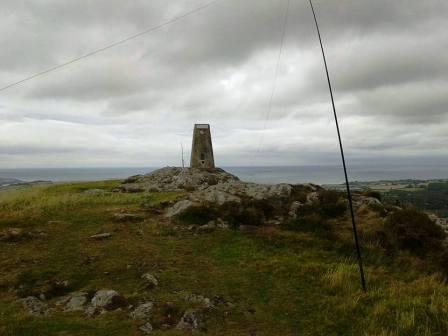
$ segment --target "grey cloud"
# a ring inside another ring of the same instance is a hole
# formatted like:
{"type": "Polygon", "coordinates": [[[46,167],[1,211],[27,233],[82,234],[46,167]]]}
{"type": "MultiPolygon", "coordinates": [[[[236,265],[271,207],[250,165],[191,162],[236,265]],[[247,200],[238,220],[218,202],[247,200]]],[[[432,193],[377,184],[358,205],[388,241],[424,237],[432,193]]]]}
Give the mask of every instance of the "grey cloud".
{"type": "MultiPolygon", "coordinates": [[[[292,1],[286,37],[271,111],[269,107],[286,1],[257,0],[223,0],[204,10],[153,33],[2,93],[0,136],[0,155],[11,164],[46,164],[57,156],[59,165],[160,165],[178,163],[179,143],[189,144],[192,123],[199,121],[213,123],[218,161],[221,165],[338,163],[338,152],[326,80],[314,25],[307,1],[292,1]]],[[[411,0],[389,1],[349,0],[333,1],[315,0],[325,44],[349,158],[355,162],[391,160],[393,155],[415,159],[420,155],[437,159],[446,156],[447,99],[448,47],[446,38],[448,3],[443,0],[411,0]]],[[[2,3],[4,18],[0,24],[2,52],[0,56],[1,85],[20,79],[152,26],[205,2],[205,0],[175,1],[134,1],[102,0],[85,2],[52,0],[33,2],[7,0],[2,3]]]]}

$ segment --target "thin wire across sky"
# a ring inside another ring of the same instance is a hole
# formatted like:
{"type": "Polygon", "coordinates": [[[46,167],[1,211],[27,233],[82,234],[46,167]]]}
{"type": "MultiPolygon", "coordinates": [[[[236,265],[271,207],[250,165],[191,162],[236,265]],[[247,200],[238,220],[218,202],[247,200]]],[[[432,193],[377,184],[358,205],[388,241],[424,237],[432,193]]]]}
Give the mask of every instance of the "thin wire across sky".
{"type": "Polygon", "coordinates": [[[99,48],[80,56],[60,64],[44,70],[2,87],[0,87],[0,92],[1,92],[29,81],[39,77],[58,70],[83,60],[127,42],[140,37],[147,34],[157,31],[165,27],[175,23],[187,17],[197,13],[215,4],[222,0],[213,0],[177,16],[174,17],[162,23],[155,25],[144,30],[138,33],[132,35],[99,48]]]}

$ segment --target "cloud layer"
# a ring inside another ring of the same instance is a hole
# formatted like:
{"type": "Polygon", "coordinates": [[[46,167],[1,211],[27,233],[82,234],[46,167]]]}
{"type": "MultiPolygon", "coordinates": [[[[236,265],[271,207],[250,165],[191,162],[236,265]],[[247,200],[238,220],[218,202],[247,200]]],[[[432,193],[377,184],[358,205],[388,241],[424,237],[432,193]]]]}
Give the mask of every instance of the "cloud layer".
{"type": "MultiPolygon", "coordinates": [[[[190,147],[193,123],[211,122],[217,163],[221,165],[252,165],[339,164],[338,147],[320,51],[308,1],[292,0],[282,56],[271,111],[269,108],[287,0],[221,0],[209,7],[161,29],[54,72],[0,93],[0,156],[5,167],[155,166],[180,164],[180,146],[190,147]]],[[[447,29],[448,3],[444,0],[374,0],[349,0],[333,1],[315,0],[333,81],[347,155],[351,163],[406,162],[448,162],[448,84],[448,48],[447,29]]],[[[203,4],[207,0],[145,1],[98,0],[89,2],[51,0],[28,2],[6,0],[1,3],[4,18],[1,22],[0,87],[16,81],[163,22],[203,4]]]]}

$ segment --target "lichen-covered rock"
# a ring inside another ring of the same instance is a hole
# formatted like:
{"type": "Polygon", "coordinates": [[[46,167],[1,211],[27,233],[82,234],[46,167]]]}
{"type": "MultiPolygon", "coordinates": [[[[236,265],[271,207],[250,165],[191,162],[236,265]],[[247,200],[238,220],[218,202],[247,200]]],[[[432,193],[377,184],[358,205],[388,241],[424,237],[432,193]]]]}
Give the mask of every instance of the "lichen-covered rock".
{"type": "Polygon", "coordinates": [[[189,200],[182,200],[173,205],[172,207],[168,209],[166,213],[166,217],[171,218],[179,216],[192,207],[196,206],[196,204],[189,200]]]}
{"type": "Polygon", "coordinates": [[[153,308],[153,304],[152,302],[148,302],[142,304],[138,306],[130,313],[130,317],[133,319],[138,320],[147,320],[151,315],[153,308]]]}
{"type": "Polygon", "coordinates": [[[153,288],[158,286],[158,281],[156,277],[149,273],[144,273],[141,278],[143,279],[147,288],[153,288]]]}
{"type": "Polygon", "coordinates": [[[316,202],[317,200],[318,202],[319,197],[319,193],[317,192],[313,192],[309,193],[306,197],[306,203],[308,204],[312,204],[316,202]]]}
{"type": "Polygon", "coordinates": [[[302,202],[298,201],[293,201],[289,209],[288,216],[291,219],[295,219],[298,217],[300,210],[300,209],[304,207],[304,205],[302,202]]]}
{"type": "Polygon", "coordinates": [[[185,300],[194,303],[198,303],[202,305],[204,309],[205,308],[208,309],[213,307],[213,305],[212,301],[208,298],[202,295],[192,294],[185,296],[185,300]]]}
{"type": "Polygon", "coordinates": [[[176,329],[183,330],[195,330],[199,328],[200,320],[199,312],[196,310],[192,309],[188,309],[183,315],[176,327],[176,329]]]}
{"type": "Polygon", "coordinates": [[[219,185],[219,187],[217,186],[210,187],[206,189],[194,192],[189,196],[190,200],[195,201],[193,202],[200,203],[207,202],[216,204],[221,206],[227,203],[241,203],[241,198],[235,195],[237,193],[243,193],[240,191],[233,191],[235,194],[228,190],[228,185],[219,185]]]}
{"type": "Polygon", "coordinates": [[[286,220],[293,220],[300,216],[301,208],[311,206],[318,202],[323,189],[318,186],[310,184],[304,185],[278,184],[273,185],[242,182],[236,177],[220,169],[210,169],[172,168],[168,167],[156,171],[148,175],[131,177],[121,185],[121,190],[125,192],[137,187],[148,191],[156,189],[162,191],[189,191],[182,198],[175,203],[160,207],[157,211],[173,221],[182,221],[189,224],[200,225],[196,232],[210,232],[219,227],[218,218],[222,219],[225,223],[222,227],[245,225],[257,226],[262,225],[280,225],[286,220]]]}
{"type": "Polygon", "coordinates": [[[225,183],[231,181],[238,181],[237,177],[218,168],[210,169],[189,168],[171,167],[168,167],[159,169],[146,175],[133,176],[123,182],[124,183],[117,189],[124,192],[135,192],[135,190],[154,191],[180,191],[185,190],[189,191],[207,188],[207,187],[221,183],[225,183]]]}
{"type": "Polygon", "coordinates": [[[200,233],[209,233],[215,231],[217,228],[216,223],[215,225],[214,221],[212,221],[204,225],[202,225],[197,228],[197,232],[200,233]]]}
{"type": "Polygon", "coordinates": [[[44,302],[35,297],[31,296],[20,300],[25,308],[26,308],[29,314],[35,316],[47,316],[50,314],[50,310],[47,304],[47,303],[44,302]]]}
{"type": "Polygon", "coordinates": [[[91,301],[90,305],[86,308],[85,313],[90,316],[95,315],[93,314],[109,311],[115,310],[120,308],[126,306],[126,299],[117,292],[113,290],[98,290],[95,294],[91,301]]]}
{"type": "Polygon", "coordinates": [[[214,203],[221,206],[227,203],[240,203],[247,198],[255,200],[282,199],[287,199],[291,196],[292,186],[288,184],[267,185],[237,181],[219,184],[191,193],[189,197],[191,201],[200,202],[207,202],[214,203]]]}
{"type": "Polygon", "coordinates": [[[144,335],[148,335],[152,333],[153,329],[153,328],[150,322],[146,322],[146,323],[139,327],[139,329],[144,335]]]}
{"type": "Polygon", "coordinates": [[[59,301],[57,305],[63,306],[63,310],[64,312],[68,312],[83,311],[88,303],[88,296],[89,296],[87,292],[73,292],[59,301]]]}

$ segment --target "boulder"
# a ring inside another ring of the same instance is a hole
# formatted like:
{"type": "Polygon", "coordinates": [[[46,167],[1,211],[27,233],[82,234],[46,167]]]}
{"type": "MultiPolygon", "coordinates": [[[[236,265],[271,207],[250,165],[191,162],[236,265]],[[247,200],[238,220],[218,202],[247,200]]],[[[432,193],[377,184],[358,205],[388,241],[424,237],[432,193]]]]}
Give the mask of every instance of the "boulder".
{"type": "Polygon", "coordinates": [[[306,197],[306,204],[312,204],[318,201],[319,199],[319,193],[317,192],[313,192],[309,193],[306,197]]]}
{"type": "Polygon", "coordinates": [[[144,273],[141,278],[144,280],[147,288],[153,288],[158,286],[158,280],[153,275],[149,273],[144,273]]]}
{"type": "MultiPolygon", "coordinates": [[[[220,190],[223,189],[227,189],[225,185],[215,186],[196,192],[192,193],[189,198],[193,201],[197,203],[201,203],[206,202],[217,204],[219,207],[227,203],[237,203],[237,204],[241,203],[241,198],[231,193],[226,190],[220,190]]],[[[238,193],[242,193],[241,191],[238,193]]],[[[238,192],[233,191],[236,193],[238,192]]]]}
{"type": "Polygon", "coordinates": [[[183,330],[195,330],[199,328],[200,320],[199,312],[196,310],[192,309],[188,309],[183,315],[176,327],[176,329],[183,330]]]}
{"type": "Polygon", "coordinates": [[[123,297],[117,292],[113,290],[98,290],[92,299],[90,304],[85,311],[87,315],[91,316],[97,313],[102,313],[102,312],[115,310],[120,308],[126,306],[126,301],[124,297],[123,297]]]}
{"type": "Polygon", "coordinates": [[[300,212],[300,209],[304,207],[305,206],[302,202],[298,201],[293,201],[289,209],[288,216],[291,219],[297,219],[298,216],[300,212]]]}
{"type": "Polygon", "coordinates": [[[31,296],[20,300],[22,304],[29,314],[35,316],[47,316],[50,314],[50,310],[48,307],[47,303],[44,302],[35,297],[31,296]]]}
{"type": "Polygon", "coordinates": [[[185,296],[185,300],[194,303],[198,303],[202,305],[203,307],[204,308],[208,309],[213,308],[213,304],[211,300],[208,298],[202,295],[192,294],[185,296]]]}
{"type": "Polygon", "coordinates": [[[189,200],[184,200],[178,202],[168,209],[166,213],[166,217],[171,218],[176,217],[180,215],[192,207],[196,206],[196,204],[189,200]]]}
{"type": "Polygon", "coordinates": [[[89,300],[88,301],[88,296],[89,296],[87,292],[74,292],[69,295],[60,301],[59,304],[63,306],[64,313],[65,312],[70,312],[83,311],[89,300]]]}
{"type": "Polygon", "coordinates": [[[152,302],[149,302],[138,305],[130,314],[131,319],[139,320],[147,320],[151,315],[153,307],[153,303],[152,302]]]}
{"type": "Polygon", "coordinates": [[[139,329],[144,335],[148,335],[152,333],[153,329],[153,328],[150,322],[146,322],[146,323],[139,327],[139,329]]]}
{"type": "Polygon", "coordinates": [[[197,232],[200,233],[209,233],[215,231],[217,227],[214,221],[212,221],[204,225],[202,225],[197,228],[197,232]]]}

